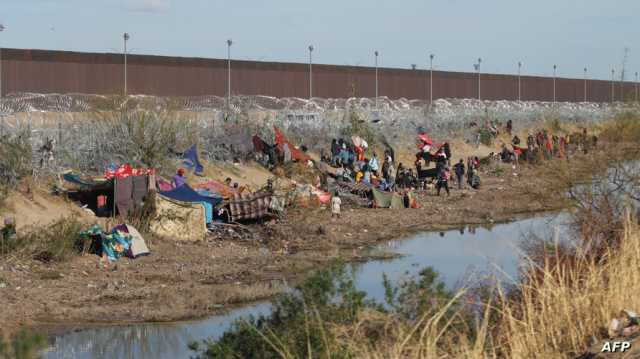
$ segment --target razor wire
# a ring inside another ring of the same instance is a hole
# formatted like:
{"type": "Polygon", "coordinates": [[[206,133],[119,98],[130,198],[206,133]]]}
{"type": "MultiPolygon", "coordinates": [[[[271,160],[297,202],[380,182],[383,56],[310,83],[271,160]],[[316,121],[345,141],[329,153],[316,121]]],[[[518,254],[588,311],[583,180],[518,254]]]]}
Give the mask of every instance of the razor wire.
{"type": "Polygon", "coordinates": [[[542,119],[555,119],[571,123],[595,123],[609,118],[619,112],[639,107],[622,104],[525,102],[509,101],[482,101],[471,99],[439,99],[430,104],[417,100],[379,98],[377,108],[375,98],[323,99],[277,98],[266,96],[234,96],[229,104],[224,97],[210,96],[171,98],[148,96],[130,96],[126,98],[127,110],[134,114],[146,113],[149,126],[141,129],[136,121],[123,121],[121,117],[123,98],[95,95],[19,94],[0,99],[0,137],[26,131],[29,135],[33,151],[33,166],[36,171],[58,171],[69,169],[101,173],[110,163],[140,162],[154,153],[144,153],[144,145],[154,149],[155,143],[136,143],[158,135],[159,128],[171,122],[172,137],[167,137],[159,155],[176,159],[181,152],[195,143],[207,160],[236,161],[247,155],[252,149],[251,137],[256,134],[268,140],[274,137],[273,126],[281,128],[295,145],[304,145],[311,149],[325,148],[330,139],[344,136],[349,126],[349,115],[354,112],[376,133],[395,145],[411,145],[417,131],[429,132],[433,137],[442,139],[461,133],[466,138],[472,138],[473,124],[481,125],[485,120],[512,121],[515,128],[530,128],[542,119]],[[46,157],[50,154],[46,148],[48,143],[53,145],[54,160],[46,157]],[[136,128],[140,131],[133,136],[136,128]]]}

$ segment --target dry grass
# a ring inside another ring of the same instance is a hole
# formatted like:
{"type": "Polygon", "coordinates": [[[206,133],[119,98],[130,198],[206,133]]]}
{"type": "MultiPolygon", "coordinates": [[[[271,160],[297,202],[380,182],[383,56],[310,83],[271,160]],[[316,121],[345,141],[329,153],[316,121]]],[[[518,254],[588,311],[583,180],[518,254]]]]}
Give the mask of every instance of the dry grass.
{"type": "MultiPolygon", "coordinates": [[[[572,263],[560,261],[551,254],[542,267],[526,276],[515,297],[499,289],[496,302],[485,302],[477,316],[475,327],[459,328],[455,323],[458,319],[462,319],[464,307],[458,305],[465,292],[460,292],[437,312],[426,314],[411,324],[392,315],[370,310],[361,312],[355,325],[334,326],[330,329],[337,339],[331,351],[341,351],[345,348],[357,358],[389,359],[404,358],[571,358],[582,353],[587,349],[592,338],[602,339],[602,333],[608,322],[624,308],[640,309],[640,270],[640,227],[627,216],[619,250],[610,250],[597,263],[589,256],[580,253],[572,263]],[[457,310],[453,316],[444,314],[453,309],[457,310]]],[[[288,352],[280,347],[279,352],[288,352]]]]}
{"type": "Polygon", "coordinates": [[[578,256],[576,261],[570,265],[561,266],[553,265],[551,260],[547,261],[542,272],[543,278],[527,278],[528,284],[522,285],[520,302],[506,306],[502,322],[505,345],[512,357],[519,358],[554,357],[568,357],[584,350],[592,336],[598,337],[610,319],[625,308],[640,308],[640,298],[636,295],[640,290],[640,228],[628,217],[617,249],[608,250],[598,262],[584,255],[578,256]]]}

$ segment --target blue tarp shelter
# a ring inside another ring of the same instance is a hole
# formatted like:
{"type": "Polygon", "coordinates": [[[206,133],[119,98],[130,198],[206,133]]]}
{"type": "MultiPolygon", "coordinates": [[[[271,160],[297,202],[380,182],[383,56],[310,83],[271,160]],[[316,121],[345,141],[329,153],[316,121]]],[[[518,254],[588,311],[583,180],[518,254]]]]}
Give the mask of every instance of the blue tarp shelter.
{"type": "Polygon", "coordinates": [[[170,199],[183,202],[189,202],[202,203],[205,207],[206,213],[207,223],[211,223],[213,219],[213,209],[217,206],[222,202],[222,198],[215,197],[203,196],[199,194],[189,186],[185,184],[172,190],[163,192],[159,192],[159,194],[170,199]]]}

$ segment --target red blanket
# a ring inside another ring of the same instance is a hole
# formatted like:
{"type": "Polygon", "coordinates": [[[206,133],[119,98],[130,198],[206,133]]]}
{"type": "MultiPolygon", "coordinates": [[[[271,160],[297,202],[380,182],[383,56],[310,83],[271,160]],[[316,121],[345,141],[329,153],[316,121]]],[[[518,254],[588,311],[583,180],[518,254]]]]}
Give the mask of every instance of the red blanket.
{"type": "Polygon", "coordinates": [[[292,155],[292,159],[293,159],[299,162],[306,162],[312,158],[305,154],[290,143],[284,136],[278,128],[274,124],[275,138],[276,145],[281,154],[284,150],[284,145],[287,143],[292,155]]]}

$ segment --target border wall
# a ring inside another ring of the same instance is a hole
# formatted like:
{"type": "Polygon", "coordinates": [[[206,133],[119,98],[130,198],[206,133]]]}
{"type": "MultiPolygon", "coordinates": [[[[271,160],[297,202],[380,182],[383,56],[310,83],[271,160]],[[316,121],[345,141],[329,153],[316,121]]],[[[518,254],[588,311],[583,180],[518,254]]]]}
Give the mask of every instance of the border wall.
{"type": "MultiPolygon", "coordinates": [[[[124,86],[124,59],[122,54],[13,49],[2,50],[2,94],[25,93],[94,94],[103,95],[122,94],[124,86]]],[[[223,59],[190,58],[140,55],[127,55],[127,93],[160,96],[225,96],[227,84],[227,61],[223,59]]],[[[261,95],[282,98],[309,98],[309,69],[308,64],[232,60],[232,95],[261,95]]],[[[375,71],[374,67],[342,66],[313,64],[313,96],[320,98],[365,98],[375,96],[375,71]]],[[[429,71],[423,70],[379,68],[379,95],[392,99],[427,100],[431,98],[429,91],[429,71]]],[[[433,99],[478,98],[478,73],[433,71],[433,99]]],[[[486,100],[518,100],[518,77],[513,75],[481,74],[481,99],[486,100]]],[[[553,101],[553,78],[521,76],[521,100],[526,101],[553,101]]],[[[584,98],[584,79],[556,78],[556,101],[561,102],[582,102],[584,98]]],[[[587,102],[612,102],[612,87],[610,81],[587,80],[587,102]]],[[[635,98],[635,84],[630,82],[622,84],[618,82],[614,84],[615,101],[635,98]]]]}

